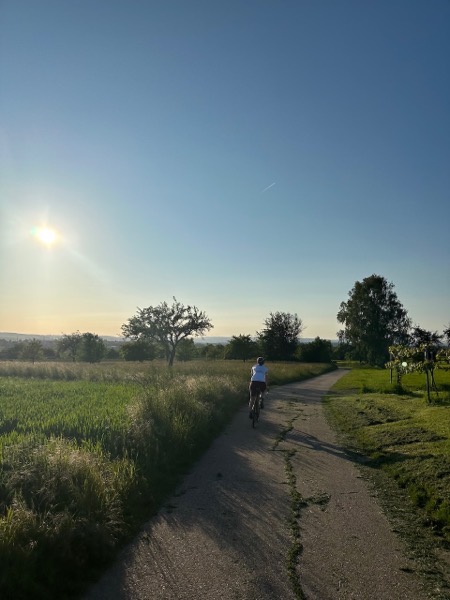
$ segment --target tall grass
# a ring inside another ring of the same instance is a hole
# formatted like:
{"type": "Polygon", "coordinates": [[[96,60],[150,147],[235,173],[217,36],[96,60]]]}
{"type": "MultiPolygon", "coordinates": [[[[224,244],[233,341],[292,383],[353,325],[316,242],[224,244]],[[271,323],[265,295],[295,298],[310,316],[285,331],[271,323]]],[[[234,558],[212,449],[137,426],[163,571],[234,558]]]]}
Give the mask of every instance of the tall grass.
{"type": "MultiPolygon", "coordinates": [[[[124,504],[134,482],[134,465],[130,460],[122,459],[112,461],[99,450],[80,448],[77,444],[61,438],[51,438],[43,443],[30,438],[19,445],[4,447],[1,476],[1,511],[4,516],[0,520],[0,561],[9,568],[2,571],[0,586],[2,598],[20,598],[63,597],[67,591],[67,581],[59,579],[57,575],[63,573],[61,566],[70,564],[71,581],[76,581],[90,564],[100,564],[111,557],[118,541],[127,530],[123,518],[124,504]]],[[[75,586],[69,591],[77,591],[75,586]]]]}
{"type": "MultiPolygon", "coordinates": [[[[146,364],[115,363],[97,365],[0,363],[0,565],[8,567],[0,570],[0,596],[2,600],[41,599],[50,600],[76,596],[88,577],[112,557],[117,549],[160,504],[182,474],[207,447],[247,397],[250,364],[233,361],[198,362],[178,364],[171,371],[158,363],[146,364]]],[[[302,379],[330,369],[329,365],[273,364],[271,368],[272,384],[302,379]]]]}

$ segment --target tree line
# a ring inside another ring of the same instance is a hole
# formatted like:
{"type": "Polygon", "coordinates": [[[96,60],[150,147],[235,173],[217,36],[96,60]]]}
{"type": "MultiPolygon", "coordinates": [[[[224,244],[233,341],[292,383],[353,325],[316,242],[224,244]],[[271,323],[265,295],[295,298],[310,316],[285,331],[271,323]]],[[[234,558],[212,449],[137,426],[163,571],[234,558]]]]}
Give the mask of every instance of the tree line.
{"type": "MultiPolygon", "coordinates": [[[[354,360],[383,367],[389,360],[389,348],[398,345],[421,347],[425,344],[428,348],[445,343],[450,346],[450,325],[445,326],[442,333],[426,330],[417,324],[413,326],[407,311],[398,298],[393,284],[380,275],[374,274],[355,283],[348,295],[348,300],[341,303],[336,318],[344,327],[336,333],[340,344],[334,349],[329,340],[322,340],[318,337],[310,344],[300,344],[300,337],[304,327],[302,320],[295,314],[280,312],[270,313],[261,331],[256,332],[256,336],[242,335],[233,336],[225,348],[223,358],[235,358],[245,360],[262,353],[268,360],[288,361],[295,360],[329,362],[332,358],[354,360]]],[[[133,344],[149,347],[156,343],[164,348],[168,364],[172,365],[178,348],[186,345],[188,340],[205,333],[213,327],[207,316],[195,307],[181,305],[175,298],[171,306],[164,302],[156,307],[141,309],[122,328],[124,336],[130,340],[130,349],[136,348],[133,344]]]]}
{"type": "Polygon", "coordinates": [[[295,314],[280,312],[271,313],[265,321],[261,330],[254,335],[242,334],[232,336],[227,344],[195,343],[195,338],[201,336],[213,327],[207,315],[195,307],[184,305],[175,299],[171,305],[164,302],[157,306],[141,309],[123,325],[124,342],[117,348],[108,347],[102,338],[90,332],[65,334],[51,346],[36,339],[7,344],[0,352],[0,358],[28,360],[32,362],[48,359],[59,359],[95,363],[105,358],[114,359],[121,358],[128,361],[149,361],[160,358],[166,359],[169,366],[173,365],[174,360],[185,361],[200,359],[212,360],[221,359],[234,359],[246,361],[262,354],[269,360],[316,362],[331,362],[333,349],[330,341],[317,338],[309,344],[300,344],[300,337],[304,327],[301,319],[295,314]]]}
{"type": "Polygon", "coordinates": [[[195,345],[194,338],[202,336],[213,327],[207,315],[196,307],[184,305],[174,297],[171,306],[166,302],[140,310],[122,326],[123,335],[128,341],[122,349],[125,359],[150,359],[162,350],[169,366],[172,366],[175,359],[186,360],[196,357],[248,360],[262,354],[267,360],[278,361],[286,361],[301,360],[311,362],[330,362],[332,358],[332,346],[330,341],[317,338],[310,344],[300,345],[300,337],[304,327],[302,320],[295,314],[280,311],[271,313],[265,320],[262,329],[253,336],[249,334],[234,335],[226,345],[195,345]]]}
{"type": "Polygon", "coordinates": [[[301,343],[301,335],[304,329],[304,324],[297,314],[285,312],[271,312],[255,335],[245,334],[233,335],[227,344],[195,344],[195,338],[202,337],[214,327],[205,312],[192,305],[185,305],[174,297],[171,305],[166,302],[140,309],[121,326],[124,340],[119,350],[107,347],[103,339],[92,332],[65,334],[58,340],[55,356],[49,356],[49,351],[35,338],[0,351],[0,358],[18,358],[34,362],[41,359],[59,357],[75,361],[98,362],[103,358],[122,358],[129,361],[145,361],[163,357],[171,367],[176,359],[184,361],[196,358],[249,360],[261,354],[271,361],[330,362],[334,359],[356,360],[373,365],[384,366],[389,359],[389,348],[393,346],[422,347],[437,347],[445,343],[450,346],[450,325],[445,326],[442,333],[425,330],[417,324],[413,326],[406,310],[398,298],[393,285],[380,275],[374,274],[356,282],[348,294],[348,299],[340,304],[337,319],[344,327],[337,332],[338,344],[335,348],[330,341],[317,337],[310,343],[301,343]]]}
{"type": "Polygon", "coordinates": [[[119,352],[107,344],[99,335],[89,332],[81,333],[78,331],[71,334],[65,334],[58,340],[50,344],[42,342],[35,338],[28,340],[13,342],[1,340],[3,348],[0,351],[0,359],[13,360],[17,359],[33,362],[44,360],[68,359],[74,362],[77,361],[94,363],[99,361],[103,358],[120,358],[119,352]]]}

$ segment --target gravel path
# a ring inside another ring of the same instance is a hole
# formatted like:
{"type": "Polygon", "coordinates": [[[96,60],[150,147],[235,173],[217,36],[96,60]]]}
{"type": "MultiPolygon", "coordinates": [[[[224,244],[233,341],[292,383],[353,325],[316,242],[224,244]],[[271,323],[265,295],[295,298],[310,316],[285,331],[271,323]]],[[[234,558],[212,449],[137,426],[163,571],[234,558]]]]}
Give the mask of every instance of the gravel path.
{"type": "Polygon", "coordinates": [[[134,542],[124,550],[117,562],[91,590],[84,600],[293,600],[425,600],[427,596],[399,539],[393,533],[374,496],[354,465],[340,448],[323,415],[321,397],[344,372],[336,371],[308,381],[275,388],[271,391],[257,429],[253,430],[244,407],[187,476],[175,494],[157,516],[148,523],[134,542]]]}

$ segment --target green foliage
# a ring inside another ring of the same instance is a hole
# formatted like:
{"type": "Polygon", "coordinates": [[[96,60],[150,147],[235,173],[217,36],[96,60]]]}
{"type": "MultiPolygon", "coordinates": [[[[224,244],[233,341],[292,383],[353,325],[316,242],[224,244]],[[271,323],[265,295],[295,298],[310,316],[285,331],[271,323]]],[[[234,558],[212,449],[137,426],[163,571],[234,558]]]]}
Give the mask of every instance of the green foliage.
{"type": "Polygon", "coordinates": [[[34,338],[25,342],[22,347],[20,353],[20,357],[24,360],[29,360],[33,363],[40,359],[44,356],[42,342],[34,338]]]}
{"type": "Polygon", "coordinates": [[[21,354],[24,344],[23,342],[17,342],[15,343],[9,343],[6,347],[2,349],[0,359],[7,360],[14,360],[19,358],[21,354]]]}
{"type": "Polygon", "coordinates": [[[447,325],[443,332],[443,337],[446,341],[448,347],[450,347],[450,324],[448,325],[447,325]]]}
{"type": "Polygon", "coordinates": [[[356,281],[353,288],[349,293],[349,301],[341,303],[337,318],[340,323],[344,324],[344,329],[338,332],[339,339],[351,343],[354,347],[354,359],[365,361],[372,365],[382,366],[388,359],[388,348],[392,345],[406,343],[408,339],[408,334],[411,323],[406,311],[398,299],[392,283],[388,283],[385,278],[374,274],[360,282],[356,281]]]}
{"type": "Polygon", "coordinates": [[[179,341],[176,351],[176,359],[184,362],[194,360],[197,356],[197,349],[194,342],[193,338],[186,338],[179,341]]]}
{"type": "Polygon", "coordinates": [[[81,333],[78,331],[71,334],[64,334],[57,344],[58,353],[62,356],[68,356],[74,363],[77,359],[83,362],[95,363],[99,362],[105,355],[107,351],[105,343],[98,335],[90,332],[81,333]]]}
{"type": "Polygon", "coordinates": [[[225,349],[225,359],[235,359],[245,361],[258,355],[258,344],[252,339],[250,335],[238,335],[231,338],[225,349]]]}
{"type": "Polygon", "coordinates": [[[333,351],[332,358],[337,361],[350,360],[352,359],[352,352],[353,348],[351,344],[342,340],[337,345],[333,347],[333,351]]]}
{"type": "MultiPolygon", "coordinates": [[[[353,370],[338,381],[326,403],[327,415],[345,437],[345,442],[349,448],[366,457],[365,463],[375,469],[380,469],[406,491],[414,504],[422,511],[428,524],[450,543],[450,514],[449,510],[450,484],[450,441],[448,435],[450,426],[449,395],[444,392],[441,397],[441,405],[429,406],[425,401],[422,393],[417,395],[418,386],[424,387],[423,377],[417,372],[405,373],[402,383],[402,395],[393,394],[396,384],[390,384],[387,371],[366,368],[353,370]]],[[[438,385],[443,390],[450,390],[450,372],[440,371],[438,385]]]]}
{"type": "Polygon", "coordinates": [[[81,333],[78,331],[71,334],[64,334],[62,338],[58,341],[57,346],[58,351],[61,356],[68,356],[74,363],[76,360],[82,336],[81,333]]]}
{"type": "Polygon", "coordinates": [[[303,325],[301,319],[295,314],[280,312],[270,313],[270,315],[265,321],[265,326],[263,330],[258,333],[260,347],[263,355],[269,360],[295,360],[295,355],[299,342],[299,337],[303,329],[303,325]]]}
{"type": "Polygon", "coordinates": [[[137,314],[122,326],[124,336],[133,340],[141,339],[160,344],[164,349],[169,367],[173,365],[177,347],[180,341],[189,337],[202,335],[213,327],[207,315],[194,306],[185,306],[174,298],[171,306],[164,302],[157,306],[138,310],[137,314]]]}
{"type": "Polygon", "coordinates": [[[432,332],[424,329],[417,325],[413,327],[410,336],[410,342],[412,346],[417,347],[424,345],[429,347],[432,346],[436,346],[440,345],[443,335],[439,335],[437,331],[432,332]]]}
{"type": "Polygon", "coordinates": [[[386,364],[386,368],[396,372],[396,377],[397,385],[401,387],[404,374],[413,372],[418,373],[424,373],[426,377],[427,399],[431,402],[430,387],[437,391],[434,375],[435,369],[441,369],[446,370],[450,369],[450,349],[432,347],[429,341],[416,347],[404,346],[398,345],[389,347],[390,357],[390,361],[386,364]]]}
{"type": "Polygon", "coordinates": [[[193,377],[186,374],[179,373],[172,377],[162,377],[155,381],[145,381],[142,392],[129,408],[130,425],[129,432],[129,451],[136,459],[140,472],[145,473],[146,481],[154,496],[162,497],[173,483],[175,478],[209,445],[214,434],[218,432],[235,411],[242,399],[242,389],[240,378],[225,376],[213,378],[207,375],[193,377]]]}
{"type": "Polygon", "coordinates": [[[300,361],[307,362],[311,362],[328,363],[332,361],[333,349],[331,341],[322,339],[320,337],[316,337],[311,343],[300,344],[297,350],[297,355],[300,361]]]}
{"type": "Polygon", "coordinates": [[[121,356],[127,361],[137,361],[142,362],[146,360],[152,360],[155,358],[156,350],[155,346],[151,343],[143,339],[137,339],[139,340],[124,343],[121,347],[120,352],[121,356]]]}
{"type": "Polygon", "coordinates": [[[225,350],[225,346],[222,344],[216,344],[208,343],[206,344],[198,344],[197,349],[198,356],[207,360],[220,360],[224,358],[225,350]]]}
{"type": "Polygon", "coordinates": [[[105,355],[103,356],[107,359],[112,360],[117,360],[121,358],[121,356],[120,351],[115,348],[109,347],[111,348],[106,348],[105,355]]]}
{"type": "Polygon", "coordinates": [[[0,556],[2,564],[8,564],[8,571],[0,579],[0,589],[3,598],[34,598],[65,597],[67,582],[58,576],[69,562],[72,578],[85,577],[92,564],[100,564],[111,557],[118,540],[125,534],[125,524],[122,518],[124,503],[134,483],[134,465],[125,459],[111,461],[97,450],[80,448],[75,443],[57,437],[41,442],[29,438],[18,444],[5,446],[2,457],[0,506],[4,515],[0,520],[0,556]]]}
{"type": "Polygon", "coordinates": [[[77,358],[82,361],[92,363],[100,362],[106,352],[106,347],[104,341],[96,334],[88,332],[82,334],[77,353],[77,358]]]}

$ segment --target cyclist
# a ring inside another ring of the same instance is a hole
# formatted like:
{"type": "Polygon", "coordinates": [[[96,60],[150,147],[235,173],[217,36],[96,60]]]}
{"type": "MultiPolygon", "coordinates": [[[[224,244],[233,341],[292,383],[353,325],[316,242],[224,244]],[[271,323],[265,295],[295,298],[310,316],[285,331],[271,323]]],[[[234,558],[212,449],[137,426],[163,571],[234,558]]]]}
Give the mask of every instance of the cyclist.
{"type": "MultiPolygon", "coordinates": [[[[255,402],[260,392],[264,395],[264,391],[268,391],[268,373],[269,369],[264,365],[265,361],[264,357],[258,357],[256,364],[251,367],[251,378],[249,388],[250,399],[249,406],[250,409],[249,418],[252,418],[252,414],[255,402]]],[[[263,408],[263,400],[261,403],[261,408],[263,408]]]]}

